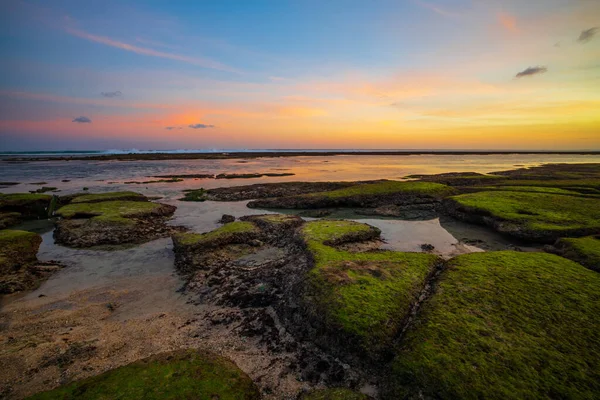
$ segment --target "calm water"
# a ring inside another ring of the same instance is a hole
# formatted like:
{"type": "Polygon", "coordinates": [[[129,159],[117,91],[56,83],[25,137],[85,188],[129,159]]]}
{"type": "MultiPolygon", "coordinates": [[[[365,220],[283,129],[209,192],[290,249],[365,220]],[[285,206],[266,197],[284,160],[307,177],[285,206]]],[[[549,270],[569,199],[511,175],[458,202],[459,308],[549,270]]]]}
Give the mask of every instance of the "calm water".
{"type": "Polygon", "coordinates": [[[547,163],[573,163],[600,162],[600,156],[596,155],[461,155],[351,156],[270,158],[242,160],[174,160],[152,161],[58,161],[9,163],[0,161],[0,181],[14,181],[22,184],[2,189],[2,193],[23,192],[38,188],[37,182],[47,182],[46,186],[55,186],[64,194],[81,191],[84,186],[91,191],[134,190],[147,194],[155,194],[170,197],[178,196],[181,190],[188,188],[234,186],[265,182],[298,181],[360,180],[377,179],[400,179],[408,175],[468,171],[485,173],[547,163]],[[143,181],[152,180],[154,175],[191,174],[248,173],[252,172],[292,172],[295,176],[229,180],[199,179],[186,179],[179,183],[124,184],[125,181],[143,181]]]}

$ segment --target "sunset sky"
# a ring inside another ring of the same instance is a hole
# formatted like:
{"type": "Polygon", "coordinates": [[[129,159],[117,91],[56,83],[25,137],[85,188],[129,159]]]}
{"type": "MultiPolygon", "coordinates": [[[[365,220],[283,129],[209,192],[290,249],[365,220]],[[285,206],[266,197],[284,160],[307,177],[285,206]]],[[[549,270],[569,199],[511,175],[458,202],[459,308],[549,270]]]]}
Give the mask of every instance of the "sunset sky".
{"type": "Polygon", "coordinates": [[[0,150],[116,149],[301,148],[310,149],[521,149],[600,150],[600,0],[450,0],[340,1],[314,0],[230,1],[52,1],[0,1],[0,150]]]}

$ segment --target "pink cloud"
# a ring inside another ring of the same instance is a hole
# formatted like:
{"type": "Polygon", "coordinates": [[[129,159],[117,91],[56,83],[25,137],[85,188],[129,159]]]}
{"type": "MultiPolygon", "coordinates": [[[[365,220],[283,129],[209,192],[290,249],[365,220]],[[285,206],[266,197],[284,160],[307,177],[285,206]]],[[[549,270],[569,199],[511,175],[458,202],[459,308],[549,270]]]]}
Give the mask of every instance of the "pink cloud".
{"type": "Polygon", "coordinates": [[[518,33],[519,29],[517,25],[517,20],[515,16],[509,14],[504,12],[500,12],[497,16],[499,22],[502,27],[503,27],[507,30],[514,33],[518,33]]]}

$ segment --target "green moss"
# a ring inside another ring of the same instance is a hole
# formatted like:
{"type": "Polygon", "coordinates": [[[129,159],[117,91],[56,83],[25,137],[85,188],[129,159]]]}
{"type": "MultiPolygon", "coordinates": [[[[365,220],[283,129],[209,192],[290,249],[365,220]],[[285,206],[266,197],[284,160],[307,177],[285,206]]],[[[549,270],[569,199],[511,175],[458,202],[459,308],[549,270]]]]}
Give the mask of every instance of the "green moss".
{"type": "Polygon", "coordinates": [[[568,258],[596,271],[600,271],[600,237],[588,236],[590,237],[576,238],[566,238],[560,239],[555,246],[560,249],[562,253],[562,256],[568,258]]]}
{"type": "Polygon", "coordinates": [[[544,253],[506,252],[475,253],[457,257],[450,261],[447,270],[442,273],[435,293],[422,307],[416,322],[406,335],[403,346],[394,362],[394,372],[396,393],[390,398],[402,398],[409,393],[421,392],[420,396],[447,399],[535,399],[543,398],[586,399],[596,398],[600,388],[600,275],[564,258],[544,253]]]}
{"type": "Polygon", "coordinates": [[[442,184],[429,182],[412,182],[390,181],[376,182],[378,183],[361,184],[345,188],[332,191],[313,193],[305,196],[327,197],[332,199],[361,195],[381,195],[397,193],[403,193],[411,195],[420,195],[438,197],[444,197],[455,193],[454,189],[442,184]]]}
{"type": "Polygon", "coordinates": [[[186,190],[183,198],[179,199],[182,201],[191,201],[202,202],[206,200],[207,198],[207,193],[205,189],[201,188],[202,189],[194,190],[186,190]]]}
{"type": "Polygon", "coordinates": [[[0,194],[0,205],[7,204],[24,204],[37,201],[49,201],[52,197],[51,195],[32,193],[16,193],[12,194],[0,194]]]}
{"type": "Polygon", "coordinates": [[[94,220],[99,221],[107,221],[119,223],[129,223],[128,218],[137,217],[151,214],[161,208],[161,204],[143,201],[104,201],[106,202],[88,203],[75,203],[69,204],[57,210],[56,214],[65,218],[90,217],[94,220]]]}
{"type": "Polygon", "coordinates": [[[21,219],[21,214],[17,212],[0,212],[0,229],[4,229],[11,226],[15,225],[19,223],[21,219]]]}
{"type": "Polygon", "coordinates": [[[35,233],[19,230],[0,230],[0,259],[0,272],[6,273],[10,270],[21,266],[36,259],[37,252],[42,241],[41,236],[35,233]]]}
{"type": "Polygon", "coordinates": [[[147,198],[141,194],[135,192],[127,191],[122,191],[120,192],[112,192],[96,194],[87,194],[78,196],[73,199],[71,203],[80,203],[97,202],[115,200],[136,200],[141,201],[147,198]]]}
{"type": "Polygon", "coordinates": [[[552,187],[532,186],[499,186],[497,187],[485,186],[480,189],[489,190],[512,191],[543,193],[559,194],[580,196],[582,194],[578,192],[570,190],[552,187]]]}
{"type": "Polygon", "coordinates": [[[597,199],[542,193],[514,192],[504,191],[485,191],[451,197],[456,202],[477,212],[491,215],[501,220],[508,221],[532,231],[546,231],[567,232],[577,230],[589,230],[600,229],[600,203],[597,199]]]}
{"type": "Polygon", "coordinates": [[[152,400],[186,399],[191,400],[260,400],[259,392],[248,376],[245,374],[230,361],[212,354],[195,351],[181,351],[151,357],[104,373],[100,375],[79,381],[60,388],[32,396],[30,400],[71,399],[91,399],[152,400]]]}
{"type": "Polygon", "coordinates": [[[368,400],[368,397],[366,395],[344,388],[331,388],[327,389],[315,390],[301,397],[302,400],[368,400]]]}
{"type": "Polygon", "coordinates": [[[236,221],[224,225],[210,232],[201,234],[193,233],[184,233],[176,235],[178,243],[182,245],[191,245],[207,243],[215,240],[224,239],[233,234],[248,233],[258,233],[258,228],[250,222],[244,221],[236,221]]]}
{"type": "Polygon", "coordinates": [[[377,229],[366,224],[345,220],[322,220],[320,221],[315,221],[305,224],[302,229],[302,234],[304,238],[309,244],[309,247],[312,244],[333,243],[342,241],[358,235],[366,235],[371,232],[375,232],[377,237],[380,233],[377,229]]]}
{"type": "Polygon", "coordinates": [[[567,189],[572,188],[583,188],[600,189],[600,179],[550,179],[539,180],[517,179],[509,179],[499,185],[516,186],[526,186],[549,187],[563,188],[567,189]]]}
{"type": "Polygon", "coordinates": [[[302,230],[302,234],[315,260],[315,265],[309,272],[309,281],[312,288],[313,299],[331,330],[339,329],[355,338],[368,350],[377,350],[386,347],[397,333],[424,286],[426,279],[436,266],[438,259],[435,255],[420,253],[406,253],[389,251],[354,253],[336,249],[325,244],[334,241],[338,242],[344,238],[373,237],[373,228],[367,225],[349,221],[334,221],[323,220],[306,223],[302,230]]]}

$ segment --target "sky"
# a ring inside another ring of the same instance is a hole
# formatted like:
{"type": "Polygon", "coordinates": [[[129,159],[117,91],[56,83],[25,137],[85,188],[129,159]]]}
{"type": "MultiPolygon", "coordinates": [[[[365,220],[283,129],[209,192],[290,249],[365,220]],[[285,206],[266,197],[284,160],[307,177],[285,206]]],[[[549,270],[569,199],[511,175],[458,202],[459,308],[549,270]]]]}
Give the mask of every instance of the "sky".
{"type": "Polygon", "coordinates": [[[36,1],[0,0],[0,150],[211,149],[397,149],[600,150],[600,0],[360,0],[263,0],[36,1]]]}

